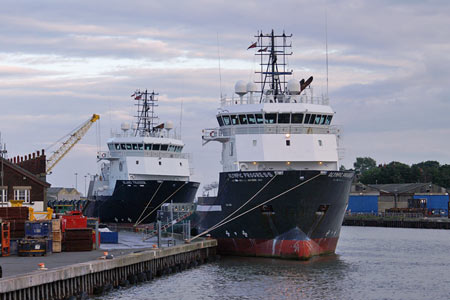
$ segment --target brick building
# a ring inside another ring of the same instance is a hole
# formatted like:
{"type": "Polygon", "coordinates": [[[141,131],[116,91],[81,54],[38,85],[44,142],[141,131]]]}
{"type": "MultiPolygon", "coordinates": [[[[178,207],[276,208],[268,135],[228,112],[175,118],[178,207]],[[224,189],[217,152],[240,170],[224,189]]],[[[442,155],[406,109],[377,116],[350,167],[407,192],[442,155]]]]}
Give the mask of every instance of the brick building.
{"type": "Polygon", "coordinates": [[[47,207],[47,189],[51,185],[45,181],[46,171],[45,172],[46,163],[46,158],[43,150],[41,154],[38,150],[37,152],[23,157],[16,157],[8,159],[4,159],[0,157],[0,175],[3,168],[3,176],[0,176],[0,206],[10,206],[10,200],[23,200],[23,206],[32,206],[35,211],[44,211],[47,207]]]}

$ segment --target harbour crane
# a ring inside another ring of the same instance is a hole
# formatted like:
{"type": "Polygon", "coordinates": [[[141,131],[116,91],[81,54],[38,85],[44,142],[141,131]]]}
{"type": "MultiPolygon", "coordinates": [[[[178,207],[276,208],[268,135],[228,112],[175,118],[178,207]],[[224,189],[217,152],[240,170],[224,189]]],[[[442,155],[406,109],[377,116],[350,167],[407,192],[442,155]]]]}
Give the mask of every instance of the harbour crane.
{"type": "Polygon", "coordinates": [[[50,174],[52,170],[59,161],[72,149],[87,132],[89,130],[93,123],[99,120],[100,116],[96,114],[93,114],[92,117],[83,123],[73,131],[68,134],[69,137],[65,140],[62,144],[50,157],[47,161],[46,168],[46,174],[50,174]]]}

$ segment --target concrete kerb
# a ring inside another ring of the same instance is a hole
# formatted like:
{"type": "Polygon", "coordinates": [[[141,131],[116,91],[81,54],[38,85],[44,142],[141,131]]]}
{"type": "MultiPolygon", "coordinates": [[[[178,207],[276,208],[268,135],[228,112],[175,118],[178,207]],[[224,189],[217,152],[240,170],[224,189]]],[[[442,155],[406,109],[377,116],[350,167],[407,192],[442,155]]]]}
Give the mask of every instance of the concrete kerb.
{"type": "Polygon", "coordinates": [[[135,264],[142,262],[164,257],[192,251],[200,249],[213,247],[217,246],[217,240],[206,240],[187,244],[179,245],[167,248],[152,250],[148,250],[137,253],[132,253],[109,260],[98,260],[61,267],[45,271],[37,271],[30,273],[8,277],[0,280],[0,293],[5,293],[9,292],[58,281],[103,271],[135,264]]]}

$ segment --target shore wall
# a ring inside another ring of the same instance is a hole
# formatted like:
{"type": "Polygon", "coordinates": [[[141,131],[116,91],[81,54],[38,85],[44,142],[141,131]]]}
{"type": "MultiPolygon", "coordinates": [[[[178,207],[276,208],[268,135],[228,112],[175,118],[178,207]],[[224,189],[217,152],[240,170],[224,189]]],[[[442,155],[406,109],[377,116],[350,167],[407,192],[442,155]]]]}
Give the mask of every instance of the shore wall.
{"type": "Polygon", "coordinates": [[[435,219],[423,219],[425,218],[410,219],[397,217],[397,218],[370,217],[351,217],[345,216],[343,223],[344,226],[357,226],[380,227],[407,228],[415,228],[438,229],[450,229],[450,219],[445,218],[435,219]]]}
{"type": "Polygon", "coordinates": [[[0,300],[17,300],[26,299],[30,300],[49,299],[64,299],[74,296],[83,296],[102,293],[110,290],[114,287],[123,286],[149,280],[155,277],[183,270],[203,263],[216,256],[217,240],[206,240],[204,241],[155,250],[149,250],[108,259],[97,260],[44,271],[38,271],[26,274],[0,279],[0,300]]]}

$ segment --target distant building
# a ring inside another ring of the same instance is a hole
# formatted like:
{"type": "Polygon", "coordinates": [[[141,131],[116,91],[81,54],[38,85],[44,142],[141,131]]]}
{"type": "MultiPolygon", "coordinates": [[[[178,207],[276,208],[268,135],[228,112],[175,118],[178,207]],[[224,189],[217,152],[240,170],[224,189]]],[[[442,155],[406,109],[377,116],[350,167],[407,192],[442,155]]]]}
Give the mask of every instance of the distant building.
{"type": "Polygon", "coordinates": [[[392,208],[409,208],[416,207],[417,203],[421,203],[430,212],[434,214],[448,215],[449,201],[449,195],[446,189],[437,185],[430,183],[387,184],[372,184],[366,185],[359,183],[353,184],[349,199],[348,211],[354,213],[380,213],[392,208]]]}
{"type": "Polygon", "coordinates": [[[0,175],[3,168],[3,177],[0,182],[0,206],[11,206],[10,200],[23,200],[23,205],[32,207],[35,211],[44,211],[47,207],[46,191],[51,185],[45,181],[45,156],[43,151],[41,155],[39,152],[22,157],[15,157],[12,159],[4,159],[0,157],[0,175]]]}
{"type": "Polygon", "coordinates": [[[79,192],[74,188],[54,187],[52,187],[47,190],[47,197],[48,201],[53,201],[74,200],[80,200],[81,198],[81,193],[79,192]]]}

